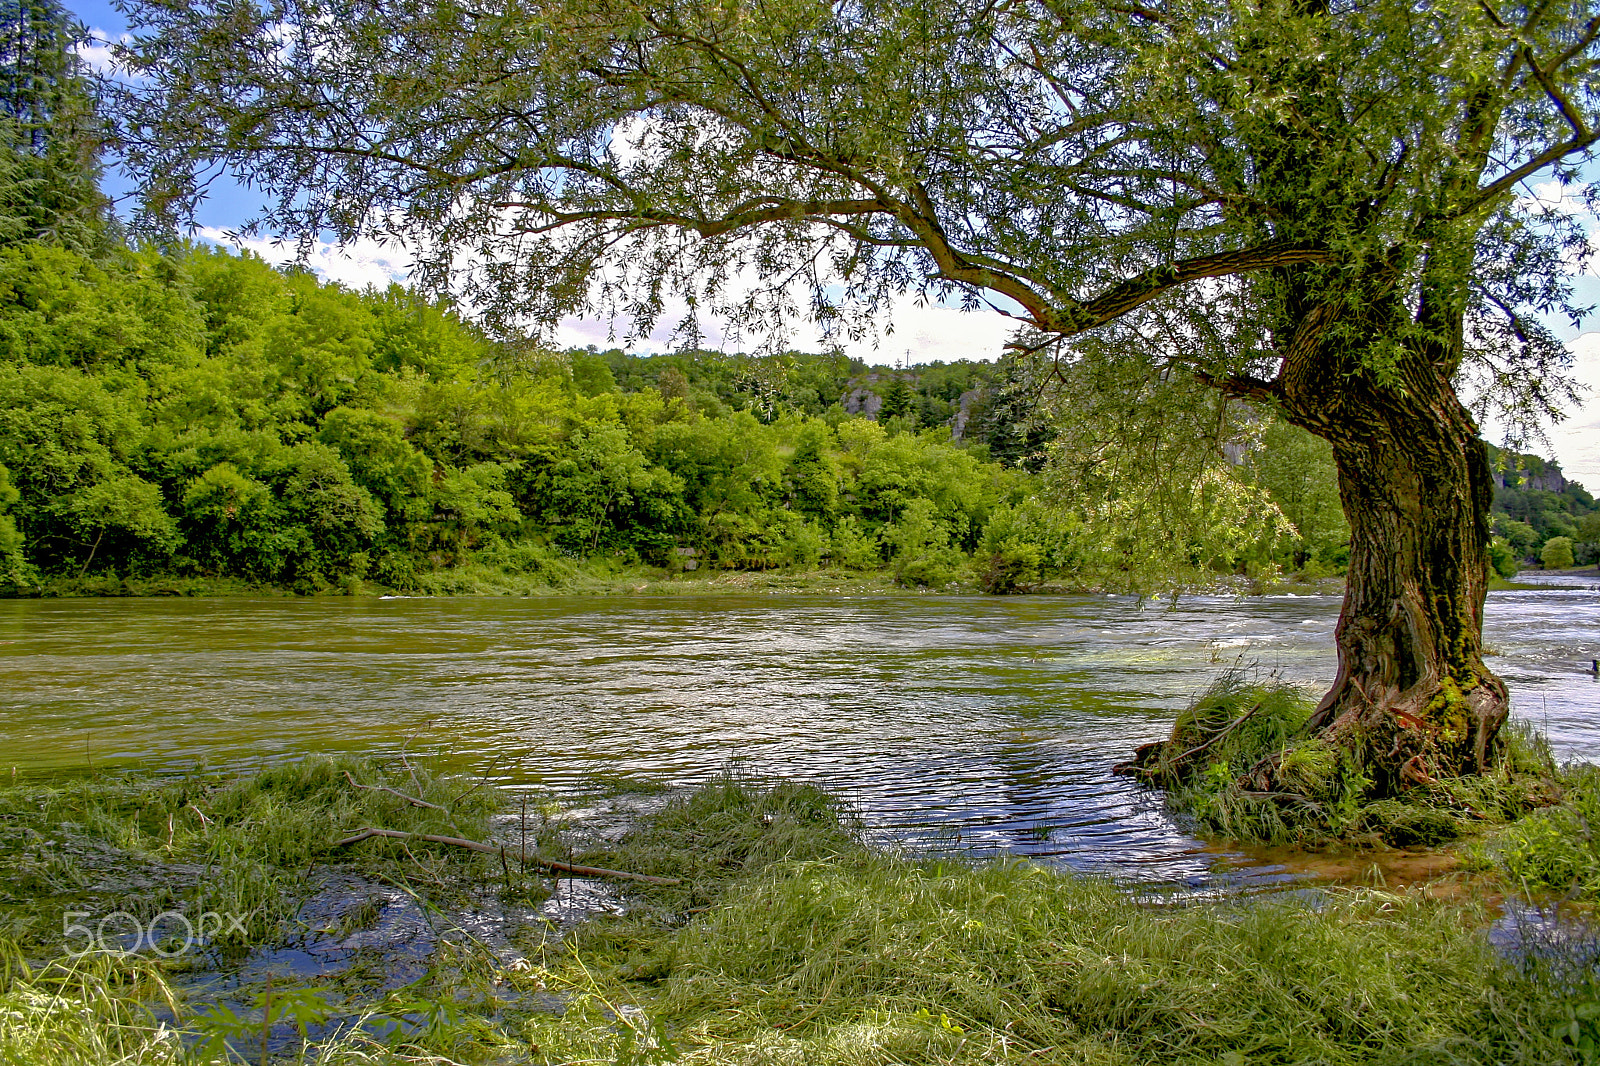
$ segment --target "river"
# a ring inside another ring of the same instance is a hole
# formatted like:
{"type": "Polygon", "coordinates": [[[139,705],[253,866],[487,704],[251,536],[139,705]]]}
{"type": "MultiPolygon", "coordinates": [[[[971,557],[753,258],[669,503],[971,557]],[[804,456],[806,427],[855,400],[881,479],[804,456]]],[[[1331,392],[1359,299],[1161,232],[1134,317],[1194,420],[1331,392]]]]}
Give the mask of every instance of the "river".
{"type": "MultiPolygon", "coordinates": [[[[1164,813],[1158,799],[1108,770],[1139,743],[1163,737],[1175,711],[1233,662],[1315,688],[1331,681],[1337,596],[1189,597],[1174,605],[1118,597],[742,596],[555,599],[269,599],[17,600],[0,602],[0,691],[6,692],[0,766],[31,774],[136,765],[157,771],[258,762],[310,751],[420,754],[516,788],[542,788],[570,798],[592,791],[597,775],[644,776],[686,786],[737,764],[751,772],[817,781],[848,797],[881,843],[1017,853],[1139,881],[1205,886],[1223,865],[1231,878],[1277,876],[1194,839],[1164,813]]],[[[1492,665],[1510,685],[1516,713],[1546,731],[1560,759],[1600,760],[1600,688],[1585,670],[1600,653],[1600,590],[1593,579],[1550,576],[1543,588],[1491,593],[1484,627],[1492,665]]]]}

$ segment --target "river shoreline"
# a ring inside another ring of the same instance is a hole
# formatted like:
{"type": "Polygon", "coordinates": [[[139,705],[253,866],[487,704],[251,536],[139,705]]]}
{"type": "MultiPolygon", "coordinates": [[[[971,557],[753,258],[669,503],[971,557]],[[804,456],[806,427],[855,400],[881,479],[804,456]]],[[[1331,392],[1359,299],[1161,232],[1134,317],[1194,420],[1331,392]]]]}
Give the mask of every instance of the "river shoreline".
{"type": "Polygon", "coordinates": [[[55,1063],[303,1062],[764,1063],[948,1066],[1013,1061],[1145,1066],[1175,1062],[1398,1061],[1581,1063],[1582,1040],[1600,1034],[1583,1007],[1600,995],[1590,933],[1553,941],[1542,917],[1507,919],[1492,873],[1382,886],[1370,873],[1359,883],[1210,898],[1166,896],[1024,862],[974,862],[955,856],[891,854],[866,846],[847,806],[809,786],[728,778],[687,793],[634,792],[633,815],[594,829],[412,763],[308,760],[260,773],[123,784],[116,778],[0,790],[9,847],[27,860],[5,864],[5,974],[0,977],[0,1058],[55,1063]],[[526,857],[571,851],[593,864],[676,879],[669,885],[553,881],[534,872],[526,857]],[[344,833],[374,823],[421,833],[437,825],[507,845],[499,858],[419,839],[334,846],[344,833]],[[201,913],[244,916],[194,940],[175,918],[201,913]]]}
{"type": "MultiPolygon", "coordinates": [[[[140,598],[171,597],[197,598],[456,597],[688,596],[733,593],[809,593],[821,595],[903,594],[917,596],[982,595],[983,591],[974,581],[957,581],[936,588],[901,584],[890,571],[808,570],[737,571],[700,574],[641,568],[617,573],[580,573],[568,581],[552,584],[524,575],[474,571],[460,573],[445,571],[430,575],[420,588],[401,590],[369,582],[352,582],[315,589],[296,589],[231,579],[174,576],[122,577],[111,575],[51,578],[37,587],[0,589],[0,599],[140,598]]],[[[1184,594],[1282,595],[1343,595],[1342,577],[1301,578],[1295,574],[1270,583],[1241,577],[1223,577],[1213,584],[1179,589],[1184,594]]],[[[1105,595],[1110,591],[1102,587],[1047,583],[1003,594],[1019,596],[1105,595]]]]}
{"type": "MultiPolygon", "coordinates": [[[[553,598],[579,596],[669,596],[738,593],[807,593],[825,595],[907,594],[920,596],[985,595],[974,580],[960,580],[937,588],[901,584],[890,571],[855,571],[839,569],[747,571],[708,573],[677,572],[642,567],[618,572],[582,571],[562,582],[550,583],[538,577],[476,568],[427,574],[418,587],[404,590],[364,581],[299,589],[232,579],[173,575],[53,577],[36,586],[0,588],[0,599],[144,598],[495,597],[553,598]]],[[[1270,581],[1231,575],[1204,586],[1179,586],[1147,593],[1158,598],[1174,595],[1344,595],[1343,577],[1290,574],[1270,581]]],[[[1489,591],[1537,590],[1546,579],[1600,579],[1600,568],[1587,566],[1556,571],[1530,570],[1512,579],[1491,576],[1489,591]]],[[[1103,587],[1050,582],[1001,594],[1016,596],[1061,596],[1123,594],[1103,587]]]]}

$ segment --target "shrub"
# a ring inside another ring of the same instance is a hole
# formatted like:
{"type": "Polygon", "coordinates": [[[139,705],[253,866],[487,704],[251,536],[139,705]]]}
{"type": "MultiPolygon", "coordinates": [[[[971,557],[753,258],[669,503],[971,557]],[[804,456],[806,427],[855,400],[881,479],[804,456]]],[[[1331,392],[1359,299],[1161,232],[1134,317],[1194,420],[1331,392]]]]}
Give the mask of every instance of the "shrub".
{"type": "Polygon", "coordinates": [[[1496,536],[1491,540],[1488,550],[1491,566],[1499,576],[1508,580],[1518,574],[1519,564],[1516,552],[1504,538],[1496,536]]]}
{"type": "Polygon", "coordinates": [[[1574,564],[1573,543],[1571,537],[1557,536],[1548,539],[1541,550],[1540,558],[1546,570],[1555,570],[1571,568],[1574,564]]]}

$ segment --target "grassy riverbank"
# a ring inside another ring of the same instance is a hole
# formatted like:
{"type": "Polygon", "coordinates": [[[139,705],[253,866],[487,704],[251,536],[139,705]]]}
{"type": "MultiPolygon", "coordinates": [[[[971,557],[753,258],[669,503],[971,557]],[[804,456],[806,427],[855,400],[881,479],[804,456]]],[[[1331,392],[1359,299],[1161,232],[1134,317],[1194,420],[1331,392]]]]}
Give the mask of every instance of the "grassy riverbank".
{"type": "MultiPolygon", "coordinates": [[[[701,595],[731,592],[845,594],[891,592],[973,595],[985,592],[976,578],[966,574],[937,587],[903,583],[891,570],[860,571],[841,568],[678,572],[636,564],[627,567],[579,566],[556,578],[546,573],[523,574],[485,566],[465,566],[420,576],[415,586],[401,591],[372,581],[348,580],[318,588],[291,588],[230,578],[166,575],[134,577],[109,574],[46,577],[33,586],[0,586],[0,598],[233,597],[374,596],[523,596],[701,595]]],[[[1199,591],[1245,595],[1343,595],[1344,583],[1341,577],[1292,574],[1271,580],[1219,576],[1215,585],[1199,591]]],[[[1107,591],[1101,587],[1049,582],[1007,594],[1081,594],[1107,591]]],[[[1547,585],[1492,577],[1490,591],[1542,591],[1547,585]]],[[[1595,569],[1559,573],[1593,577],[1595,569]]]]}
{"type": "Polygon", "coordinates": [[[889,571],[811,570],[732,571],[675,573],[651,566],[577,568],[553,581],[548,575],[511,573],[488,567],[463,567],[424,576],[414,588],[399,590],[373,582],[353,581],[312,591],[222,579],[170,577],[126,578],[111,575],[48,579],[33,589],[12,592],[42,598],[372,596],[394,595],[417,596],[555,597],[586,596],[713,594],[723,592],[807,592],[848,594],[893,591],[957,591],[975,595],[977,584],[956,582],[938,590],[902,587],[889,571]]]}
{"type": "MultiPolygon", "coordinates": [[[[355,762],[312,760],[249,777],[214,775],[156,782],[102,778],[0,789],[4,831],[4,968],[0,980],[0,1062],[169,1063],[233,1060],[348,1062],[827,1063],[1581,1063],[1600,1032],[1600,981],[1568,953],[1497,956],[1482,932],[1497,913],[1488,897],[1439,902],[1421,894],[1352,887],[1218,901],[1170,901],[1016,861],[981,865],[890,856],[866,848],[848,811],[814,788],[725,780],[683,797],[639,795],[633,829],[611,843],[595,837],[577,861],[679,880],[664,886],[613,881],[578,925],[547,920],[571,886],[524,873],[523,848],[547,856],[586,846],[552,808],[511,806],[477,783],[355,762]],[[162,940],[157,952],[70,954],[112,910],[147,924],[157,913],[250,912],[206,946],[162,940]],[[417,839],[333,843],[367,826],[507,842],[508,859],[417,839]],[[401,911],[424,917],[422,944],[389,935],[401,911]]],[[[1541,830],[1527,830],[1521,847],[1540,851],[1541,830]]]]}
{"type": "MultiPolygon", "coordinates": [[[[655,595],[711,595],[735,592],[836,594],[854,595],[892,592],[975,595],[985,592],[976,579],[966,575],[936,587],[901,582],[891,570],[861,571],[841,568],[740,571],[675,572],[648,566],[612,567],[578,567],[556,580],[542,574],[518,574],[487,567],[463,567],[423,576],[415,587],[403,591],[366,581],[348,581],[316,590],[292,589],[225,578],[169,576],[131,577],[104,575],[47,578],[35,586],[0,589],[0,597],[24,598],[384,596],[500,596],[541,597],[655,595]]],[[[1344,591],[1342,578],[1288,576],[1278,581],[1220,578],[1215,586],[1201,591],[1250,595],[1293,593],[1301,595],[1339,595],[1344,591]]],[[[1052,582],[1009,593],[1055,595],[1105,592],[1103,588],[1052,582]]]]}
{"type": "Polygon", "coordinates": [[[1225,671],[1176,718],[1167,742],[1146,745],[1117,770],[1165,790],[1167,808],[1195,823],[1204,835],[1262,843],[1319,847],[1339,843],[1370,847],[1436,846],[1481,834],[1561,801],[1566,777],[1582,791],[1589,779],[1581,774],[1561,772],[1544,738],[1524,722],[1511,722],[1497,734],[1493,771],[1480,775],[1435,778],[1422,771],[1396,791],[1374,786],[1374,769],[1357,750],[1306,734],[1316,703],[1305,689],[1258,676],[1255,670],[1238,665],[1225,671]]]}

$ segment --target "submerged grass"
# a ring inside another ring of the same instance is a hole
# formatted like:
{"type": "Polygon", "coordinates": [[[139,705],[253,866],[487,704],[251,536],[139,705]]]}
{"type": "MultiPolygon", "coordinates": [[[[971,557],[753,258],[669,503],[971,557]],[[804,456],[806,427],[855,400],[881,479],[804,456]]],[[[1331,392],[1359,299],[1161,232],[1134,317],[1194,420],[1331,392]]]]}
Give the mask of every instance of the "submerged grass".
{"type": "MultiPolygon", "coordinates": [[[[1416,894],[1344,889],[1203,903],[1142,898],[1124,886],[1013,861],[980,865],[899,857],[870,850],[848,808],[815,787],[729,776],[642,815],[630,833],[577,861],[682,879],[680,886],[630,885],[626,910],[592,917],[560,937],[529,935],[518,959],[471,941],[439,941],[424,974],[398,988],[285,982],[231,1008],[185,999],[176,962],[117,953],[67,959],[47,935],[15,927],[0,977],[0,1063],[383,1062],[680,1063],[847,1066],[1021,1062],[1092,1064],[1580,1063],[1600,1037],[1600,982],[1594,970],[1497,957],[1481,931],[1494,913],[1479,902],[1437,902],[1416,894]]],[[[488,839],[501,798],[471,783],[338,760],[310,760],[247,777],[16,788],[1,795],[6,832],[73,829],[157,870],[310,870],[337,859],[396,870],[423,858],[440,881],[484,876],[473,854],[408,854],[399,842],[367,842],[364,855],[329,855],[327,842],[368,823],[488,839]],[[353,787],[344,773],[448,808],[417,808],[390,793],[353,787]]],[[[34,888],[73,882],[66,873],[35,873],[34,888]]]]}
{"type": "Polygon", "coordinates": [[[438,835],[483,836],[501,800],[491,790],[408,766],[396,774],[364,759],[317,757],[286,763],[251,774],[197,774],[168,779],[132,775],[80,777],[46,785],[15,785],[0,790],[0,847],[11,854],[3,890],[11,902],[2,912],[13,930],[48,940],[62,931],[60,901],[88,895],[109,898],[113,910],[146,919],[181,900],[187,912],[237,915],[240,923],[219,923],[217,937],[257,943],[273,940],[309,890],[308,871],[321,862],[359,862],[375,872],[415,867],[424,859],[463,883],[482,879],[490,869],[487,856],[418,841],[370,840],[335,854],[332,843],[367,826],[438,835]]]}

